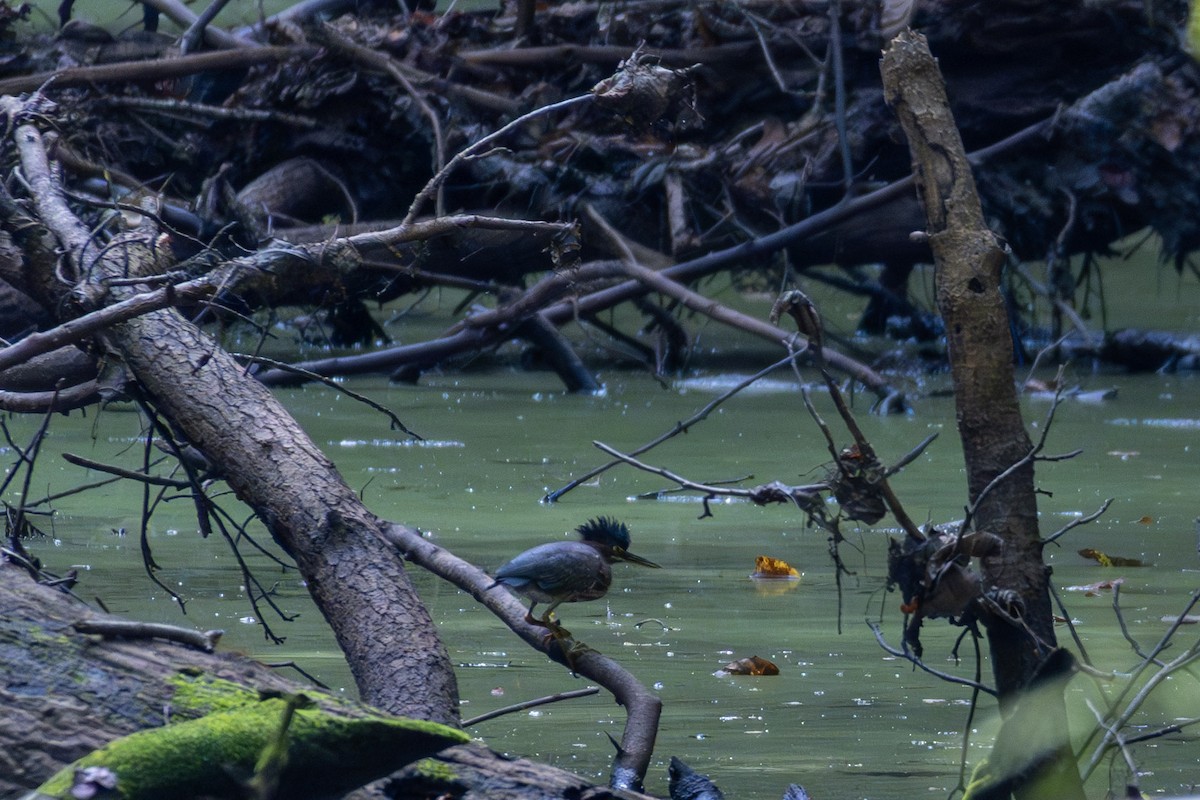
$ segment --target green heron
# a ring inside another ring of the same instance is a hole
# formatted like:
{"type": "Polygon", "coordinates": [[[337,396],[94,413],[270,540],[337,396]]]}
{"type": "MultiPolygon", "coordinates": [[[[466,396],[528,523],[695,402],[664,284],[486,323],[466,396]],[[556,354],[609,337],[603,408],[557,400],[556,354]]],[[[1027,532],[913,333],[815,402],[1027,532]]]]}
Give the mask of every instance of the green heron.
{"type": "Polygon", "coordinates": [[[630,534],[627,525],[604,516],[583,523],[576,530],[582,540],[541,544],[523,552],[496,570],[494,586],[502,584],[532,600],[525,621],[561,632],[561,627],[549,619],[552,613],[560,603],[595,600],[604,596],[608,591],[612,578],[611,564],[615,561],[626,561],[654,568],[661,566],[629,552],[630,534]],[[539,603],[550,604],[539,619],[533,616],[533,609],[539,603]]]}

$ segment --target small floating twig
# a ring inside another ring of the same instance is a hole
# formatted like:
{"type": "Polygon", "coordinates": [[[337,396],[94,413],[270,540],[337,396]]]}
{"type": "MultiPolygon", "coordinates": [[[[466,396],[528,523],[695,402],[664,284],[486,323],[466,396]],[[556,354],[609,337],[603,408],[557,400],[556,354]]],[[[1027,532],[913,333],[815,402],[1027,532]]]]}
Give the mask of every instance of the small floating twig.
{"type": "Polygon", "coordinates": [[[73,623],[73,627],[78,633],[99,635],[108,638],[144,639],[157,638],[181,643],[208,652],[213,652],[224,631],[220,630],[199,631],[166,624],[119,620],[85,620],[73,623]]]}

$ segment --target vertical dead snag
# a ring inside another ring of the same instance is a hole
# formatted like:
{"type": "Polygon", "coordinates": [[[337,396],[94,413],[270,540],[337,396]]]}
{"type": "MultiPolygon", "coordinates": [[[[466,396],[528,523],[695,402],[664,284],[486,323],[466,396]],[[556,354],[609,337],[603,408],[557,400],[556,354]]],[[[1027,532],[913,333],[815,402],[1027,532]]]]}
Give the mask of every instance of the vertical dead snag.
{"type": "MultiPolygon", "coordinates": [[[[981,616],[987,627],[992,665],[1003,709],[1008,713],[1056,647],[1046,568],[1042,560],[1032,462],[1025,457],[1033,449],[1021,416],[1013,381],[1014,367],[1008,319],[999,284],[1006,253],[985,223],[971,168],[949,106],[941,74],[923,36],[910,31],[899,34],[884,53],[881,67],[886,100],[893,108],[908,138],[916,182],[928,223],[928,238],[936,263],[936,300],[944,321],[956,401],[957,422],[964,449],[970,501],[974,503],[999,474],[1009,471],[1006,479],[989,488],[978,504],[974,529],[995,534],[1004,545],[981,559],[985,591],[1003,590],[1016,601],[981,616]]],[[[1004,786],[1024,794],[1049,779],[1060,789],[1059,798],[1084,797],[1067,739],[1065,712],[1060,695],[1043,710],[1061,722],[1056,758],[1040,764],[1034,775],[1019,776],[1024,787],[1004,786]]],[[[1003,753],[995,752],[991,760],[1003,762],[1003,753]]]]}

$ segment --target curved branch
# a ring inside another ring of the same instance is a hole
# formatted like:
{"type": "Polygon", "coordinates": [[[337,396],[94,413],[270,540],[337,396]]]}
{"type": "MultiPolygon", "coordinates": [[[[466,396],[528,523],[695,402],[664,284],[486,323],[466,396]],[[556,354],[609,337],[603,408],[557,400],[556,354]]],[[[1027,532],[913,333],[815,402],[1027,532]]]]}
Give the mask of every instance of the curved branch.
{"type": "Polygon", "coordinates": [[[526,623],[526,607],[509,593],[496,586],[494,579],[482,570],[421,536],[417,530],[394,522],[379,519],[379,527],[385,540],[399,551],[402,557],[460,588],[499,618],[530,647],[607,689],[627,711],[627,722],[613,762],[610,785],[620,789],[640,789],[653,750],[662,701],[616,661],[594,650],[586,649],[567,660],[559,648],[547,644],[546,628],[526,623]]]}
{"type": "Polygon", "coordinates": [[[907,660],[924,671],[947,682],[960,684],[971,688],[976,691],[983,692],[994,697],[999,694],[996,690],[977,681],[964,678],[932,668],[919,658],[907,650],[898,649],[888,644],[877,624],[867,619],[866,624],[870,627],[881,648],[893,656],[907,660]]]}

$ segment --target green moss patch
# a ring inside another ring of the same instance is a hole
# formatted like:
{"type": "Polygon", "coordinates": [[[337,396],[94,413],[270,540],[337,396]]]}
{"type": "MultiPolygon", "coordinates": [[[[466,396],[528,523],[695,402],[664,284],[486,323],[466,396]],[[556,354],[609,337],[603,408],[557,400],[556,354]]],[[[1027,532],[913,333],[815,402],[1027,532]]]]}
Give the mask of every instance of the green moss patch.
{"type": "MultiPolygon", "coordinates": [[[[272,697],[199,718],[133,734],[97,750],[58,773],[38,790],[47,795],[68,799],[76,768],[103,766],[118,775],[117,796],[131,800],[187,800],[199,792],[212,797],[241,797],[243,784],[251,779],[257,759],[278,731],[287,701],[272,697]]],[[[280,796],[307,796],[346,791],[448,747],[470,740],[466,733],[439,724],[380,715],[347,718],[316,709],[296,710],[288,734],[287,764],[280,785],[280,796]]],[[[253,692],[238,687],[239,693],[214,683],[213,688],[227,702],[253,692]]],[[[207,697],[207,688],[197,694],[207,697]]]]}

